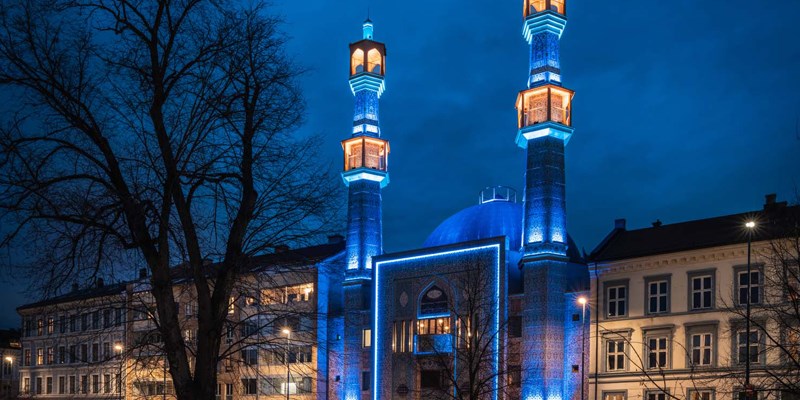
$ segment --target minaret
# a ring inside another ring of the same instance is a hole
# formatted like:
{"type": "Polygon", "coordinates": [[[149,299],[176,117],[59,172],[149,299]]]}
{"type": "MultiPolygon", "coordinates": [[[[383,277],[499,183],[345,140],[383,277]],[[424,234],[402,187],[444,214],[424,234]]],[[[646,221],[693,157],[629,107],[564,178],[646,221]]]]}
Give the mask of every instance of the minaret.
{"type": "Polygon", "coordinates": [[[568,281],[568,270],[565,189],[565,169],[564,148],[573,132],[571,125],[571,107],[572,91],[562,87],[559,51],[559,40],[566,24],[565,0],[523,0],[523,36],[530,46],[530,65],[527,89],[519,93],[517,100],[518,122],[517,144],[527,151],[525,181],[522,259],[520,263],[524,275],[525,295],[523,321],[523,342],[529,356],[524,358],[522,369],[522,400],[567,400],[573,398],[564,370],[565,354],[565,293],[568,281]]]}
{"type": "Polygon", "coordinates": [[[341,142],[344,152],[344,167],[342,177],[348,189],[348,206],[345,283],[344,371],[342,377],[345,400],[355,400],[368,393],[362,390],[362,380],[371,376],[368,353],[362,342],[370,327],[369,296],[371,286],[372,258],[382,253],[382,222],[381,191],[389,182],[387,167],[389,143],[381,138],[379,119],[379,99],[384,90],[385,58],[386,52],[384,44],[373,41],[373,24],[368,18],[363,25],[363,39],[350,45],[350,86],[355,98],[353,125],[351,137],[341,142]]]}

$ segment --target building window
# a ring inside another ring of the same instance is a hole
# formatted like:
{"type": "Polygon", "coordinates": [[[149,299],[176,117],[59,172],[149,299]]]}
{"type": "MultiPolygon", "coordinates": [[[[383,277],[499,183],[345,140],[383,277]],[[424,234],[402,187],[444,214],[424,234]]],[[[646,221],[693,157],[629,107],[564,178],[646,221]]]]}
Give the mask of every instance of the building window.
{"type": "Polygon", "coordinates": [[[748,356],[751,363],[759,363],[760,355],[760,340],[761,336],[757,330],[751,330],[749,333],[749,347],[748,344],[748,333],[744,330],[737,331],[737,360],[739,364],[744,364],[747,362],[748,356]]]}
{"type": "MultiPolygon", "coordinates": [[[[44,323],[42,319],[38,319],[37,322],[37,335],[39,336],[43,335],[43,329],[44,323]]],[[[39,379],[38,377],[37,379],[39,379]]]]}
{"type": "Polygon", "coordinates": [[[669,312],[670,294],[670,279],[667,275],[660,277],[655,277],[645,278],[646,290],[646,307],[647,314],[656,314],[669,312]]]}
{"type": "Polygon", "coordinates": [[[362,371],[362,382],[361,387],[362,391],[366,391],[370,390],[370,371],[362,371]]]}
{"type": "Polygon", "coordinates": [[[29,366],[32,365],[31,360],[32,362],[31,355],[32,354],[30,349],[25,349],[24,352],[23,361],[23,365],[29,366]]]}
{"type": "Polygon", "coordinates": [[[761,297],[762,282],[763,284],[761,270],[757,268],[752,268],[749,277],[745,267],[744,269],[740,268],[737,269],[737,278],[736,282],[737,286],[737,299],[739,305],[746,305],[750,300],[750,304],[760,304],[762,296],[761,297]],[[748,282],[750,287],[748,292],[748,282]]]}
{"type": "Polygon", "coordinates": [[[691,357],[691,362],[692,366],[712,366],[713,338],[712,333],[699,333],[690,335],[691,357]]]}
{"type": "Polygon", "coordinates": [[[522,316],[512,316],[508,318],[508,331],[509,337],[514,338],[518,338],[522,337],[522,316]]]}
{"type": "Polygon", "coordinates": [[[100,393],[100,380],[99,375],[92,375],[92,393],[100,393]]]}
{"type": "Polygon", "coordinates": [[[92,312],[92,329],[99,329],[100,327],[100,315],[99,311],[96,310],[92,312]]]}
{"type": "Polygon", "coordinates": [[[71,394],[75,394],[76,392],[76,376],[69,376],[69,393],[71,394]]]}
{"type": "Polygon", "coordinates": [[[49,317],[47,321],[47,334],[53,334],[54,332],[55,325],[55,321],[54,317],[49,317]]]}
{"type": "Polygon", "coordinates": [[[420,335],[449,334],[450,332],[450,318],[429,318],[425,319],[419,319],[417,322],[417,333],[420,335]]]}
{"type": "Polygon", "coordinates": [[[42,348],[37,348],[36,351],[36,365],[43,365],[44,363],[44,349],[42,348]]]}
{"type": "Polygon", "coordinates": [[[371,347],[371,329],[363,329],[362,332],[362,347],[367,348],[371,347]]]}
{"type": "Polygon", "coordinates": [[[233,400],[233,394],[234,388],[233,390],[234,385],[231,383],[226,383],[226,400],[233,400]]]}
{"type": "Polygon", "coordinates": [[[35,390],[36,394],[42,394],[43,390],[43,386],[42,379],[41,377],[36,377],[35,384],[36,385],[35,390]]]}
{"type": "Polygon", "coordinates": [[[603,400],[625,400],[626,396],[626,392],[607,392],[603,393],[603,400]]]}
{"type": "Polygon", "coordinates": [[[668,338],[663,336],[657,337],[648,337],[647,340],[648,362],[647,366],[651,369],[662,368],[666,368],[668,361],[668,338]]]}
{"type": "Polygon", "coordinates": [[[48,347],[47,350],[47,364],[50,365],[54,363],[54,348],[52,347],[48,347]]]}
{"type": "Polygon", "coordinates": [[[439,370],[420,370],[420,387],[423,389],[438,389],[442,388],[442,372],[439,370]]]}
{"type": "Polygon", "coordinates": [[[65,346],[60,346],[58,349],[58,363],[61,364],[62,364],[66,363],[66,350],[65,346]]]}
{"type": "Polygon", "coordinates": [[[258,391],[257,388],[257,380],[252,378],[243,378],[242,381],[244,395],[256,395],[258,391]]]}
{"type": "Polygon", "coordinates": [[[53,377],[46,377],[46,381],[45,379],[46,384],[46,388],[45,393],[48,394],[52,394],[53,392],[53,377]]]}
{"type": "Polygon", "coordinates": [[[625,362],[626,357],[625,350],[625,341],[622,339],[608,339],[606,342],[606,357],[607,355],[606,371],[610,372],[615,371],[624,371],[626,363],[625,362]]]}
{"type": "Polygon", "coordinates": [[[59,376],[58,379],[58,394],[65,394],[66,392],[66,377],[64,376],[59,376]]]}
{"type": "Polygon", "coordinates": [[[104,393],[112,393],[112,386],[111,375],[109,374],[104,374],[103,379],[103,387],[104,393]]]}
{"type": "Polygon", "coordinates": [[[242,360],[245,365],[258,365],[258,348],[248,348],[241,351],[241,356],[242,360]]]}
{"type": "Polygon", "coordinates": [[[30,378],[28,377],[24,377],[23,380],[22,392],[26,394],[30,393],[30,378]]]}
{"type": "Polygon", "coordinates": [[[667,393],[668,392],[662,391],[647,391],[645,394],[645,400],[668,400],[667,393]]]}
{"type": "Polygon", "coordinates": [[[92,362],[96,362],[99,361],[99,352],[100,354],[99,348],[99,344],[97,343],[93,343],[92,346],[92,352],[91,359],[92,357],[92,362]]]}
{"type": "Polygon", "coordinates": [[[80,393],[87,394],[88,392],[88,376],[86,375],[82,375],[81,378],[81,382],[80,393]]]}
{"type": "Polygon", "coordinates": [[[619,317],[627,315],[627,285],[616,285],[614,286],[608,286],[606,289],[607,300],[606,304],[607,308],[607,317],[619,317]]]}
{"type": "Polygon", "coordinates": [[[71,317],[70,315],[70,320],[69,325],[70,323],[70,332],[77,332],[78,330],[78,316],[76,315],[72,315],[71,317]]]}
{"type": "Polygon", "coordinates": [[[714,391],[709,389],[693,389],[689,391],[689,400],[714,400],[714,391]]]}
{"type": "Polygon", "coordinates": [[[691,310],[700,310],[713,308],[714,304],[714,277],[713,273],[702,273],[698,274],[694,274],[690,276],[690,298],[691,310]]]}

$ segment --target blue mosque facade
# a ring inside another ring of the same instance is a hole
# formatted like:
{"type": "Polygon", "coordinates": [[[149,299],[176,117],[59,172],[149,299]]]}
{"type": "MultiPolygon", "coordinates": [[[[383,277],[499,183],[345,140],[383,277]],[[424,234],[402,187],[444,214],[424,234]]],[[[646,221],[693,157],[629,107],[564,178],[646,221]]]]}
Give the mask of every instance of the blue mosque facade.
{"type": "Polygon", "coordinates": [[[440,224],[419,249],[393,254],[382,253],[382,190],[389,182],[389,142],[383,138],[379,116],[379,100],[384,92],[386,45],[374,40],[372,21],[363,23],[363,39],[350,45],[350,84],[355,100],[352,134],[341,143],[344,153],[343,181],[348,191],[348,212],[345,248],[342,258],[344,267],[341,332],[340,359],[331,362],[332,374],[342,379],[328,395],[345,399],[469,398],[494,399],[563,400],[584,398],[584,367],[589,354],[581,349],[587,336],[586,314],[577,299],[588,294],[589,279],[587,266],[567,232],[565,186],[565,148],[573,133],[571,110],[572,91],[562,85],[558,42],[566,25],[565,0],[524,0],[523,37],[530,46],[530,65],[526,89],[517,94],[518,126],[515,143],[526,152],[525,187],[519,202],[515,190],[501,187],[483,189],[478,204],[458,212],[440,224]]]}

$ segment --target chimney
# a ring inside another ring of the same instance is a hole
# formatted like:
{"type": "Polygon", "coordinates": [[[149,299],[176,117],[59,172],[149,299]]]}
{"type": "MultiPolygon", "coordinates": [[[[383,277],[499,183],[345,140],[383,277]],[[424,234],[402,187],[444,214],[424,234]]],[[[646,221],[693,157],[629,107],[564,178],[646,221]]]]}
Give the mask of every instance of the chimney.
{"type": "Polygon", "coordinates": [[[280,244],[282,245],[276,245],[275,248],[275,253],[281,253],[285,252],[289,250],[289,246],[284,244],[280,244]]]}
{"type": "Polygon", "coordinates": [[[329,235],[328,238],[328,244],[332,244],[341,243],[344,239],[343,235],[337,234],[333,234],[335,235],[329,235]]]}
{"type": "Polygon", "coordinates": [[[659,220],[661,219],[657,219],[656,221],[652,222],[652,226],[655,227],[661,227],[663,223],[659,220]]]}
{"type": "Polygon", "coordinates": [[[143,279],[147,278],[147,270],[146,268],[142,268],[140,269],[139,270],[139,279],[143,279]]]}
{"type": "Polygon", "coordinates": [[[79,284],[77,282],[73,282],[72,287],[72,292],[75,292],[79,290],[79,284]]]}
{"type": "Polygon", "coordinates": [[[626,219],[622,218],[623,219],[616,219],[615,222],[615,229],[624,230],[626,229],[626,219]]]}
{"type": "Polygon", "coordinates": [[[97,278],[96,281],[96,285],[98,288],[102,288],[104,285],[104,279],[102,278],[97,278]]]}
{"type": "Polygon", "coordinates": [[[765,197],[765,202],[763,210],[767,212],[771,212],[785,208],[789,203],[786,201],[777,202],[776,199],[777,198],[776,194],[766,194],[765,197]]]}

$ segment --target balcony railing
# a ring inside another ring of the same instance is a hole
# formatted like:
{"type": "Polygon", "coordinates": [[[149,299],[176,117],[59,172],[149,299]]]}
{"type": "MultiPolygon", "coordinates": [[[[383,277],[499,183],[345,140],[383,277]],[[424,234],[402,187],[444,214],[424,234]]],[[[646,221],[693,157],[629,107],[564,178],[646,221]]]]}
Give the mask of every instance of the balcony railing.
{"type": "Polygon", "coordinates": [[[415,341],[416,345],[415,349],[415,353],[420,354],[443,353],[449,353],[453,351],[453,334],[428,334],[426,335],[415,335],[415,341]]]}

